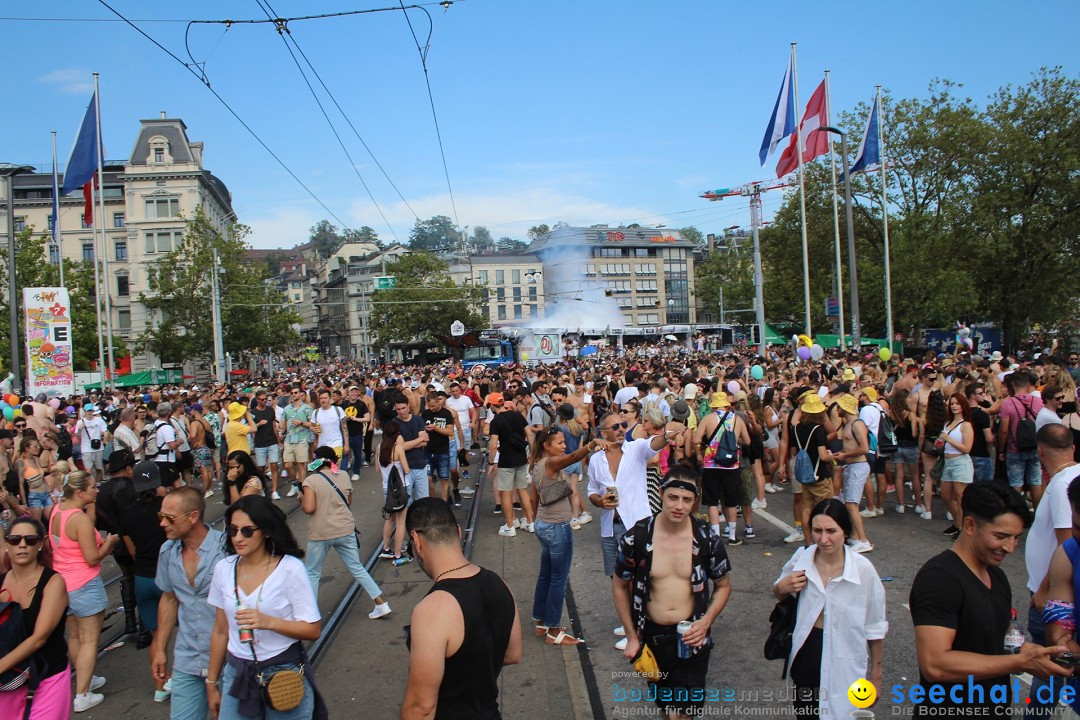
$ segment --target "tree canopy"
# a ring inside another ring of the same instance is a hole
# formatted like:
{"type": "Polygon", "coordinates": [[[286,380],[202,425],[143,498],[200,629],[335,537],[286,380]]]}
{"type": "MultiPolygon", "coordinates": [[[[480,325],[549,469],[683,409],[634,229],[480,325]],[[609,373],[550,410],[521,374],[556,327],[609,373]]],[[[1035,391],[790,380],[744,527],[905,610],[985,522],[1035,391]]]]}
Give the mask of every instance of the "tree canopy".
{"type": "Polygon", "coordinates": [[[426,220],[417,219],[410,233],[410,247],[415,251],[429,252],[454,250],[461,246],[461,234],[448,216],[438,215],[426,220]]]}
{"type": "Polygon", "coordinates": [[[447,264],[432,254],[415,252],[402,256],[400,260],[387,266],[387,273],[396,277],[395,288],[376,291],[372,297],[371,325],[377,344],[384,347],[393,342],[428,341],[440,335],[447,335],[453,321],[460,321],[468,327],[479,327],[483,322],[478,312],[481,296],[481,289],[470,286],[457,287],[449,275],[447,264]]]}

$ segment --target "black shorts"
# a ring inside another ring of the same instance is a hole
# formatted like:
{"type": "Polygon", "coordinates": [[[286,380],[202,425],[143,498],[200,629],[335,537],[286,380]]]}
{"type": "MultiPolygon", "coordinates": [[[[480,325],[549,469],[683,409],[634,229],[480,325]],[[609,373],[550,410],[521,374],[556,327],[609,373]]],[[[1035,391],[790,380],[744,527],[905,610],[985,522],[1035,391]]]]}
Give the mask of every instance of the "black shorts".
{"type": "Polygon", "coordinates": [[[748,458],[751,463],[764,458],[764,446],[762,438],[757,433],[752,433],[750,443],[748,447],[748,458]]]}
{"type": "Polygon", "coordinates": [[[160,482],[161,486],[167,488],[172,488],[179,476],[176,463],[162,462],[155,462],[159,470],[160,482]]]}
{"type": "Polygon", "coordinates": [[[661,708],[681,709],[686,715],[687,710],[698,710],[703,707],[707,673],[711,647],[701,648],[689,658],[683,659],[678,657],[679,638],[675,625],[659,625],[647,619],[642,638],[654,653],[659,669],[667,675],[661,680],[651,684],[656,686],[656,705],[661,708]]]}
{"type": "Polygon", "coordinates": [[[872,473],[881,475],[885,473],[888,460],[889,459],[878,454],[872,468],[872,473]]]}
{"type": "Polygon", "coordinates": [[[177,452],[176,470],[179,472],[189,471],[193,469],[194,465],[193,458],[193,453],[190,451],[186,451],[182,452],[177,452]]]}
{"type": "Polygon", "coordinates": [[[742,490],[741,469],[737,467],[730,469],[708,468],[702,469],[702,504],[707,507],[713,507],[721,505],[728,507],[735,507],[742,504],[742,490]]]}

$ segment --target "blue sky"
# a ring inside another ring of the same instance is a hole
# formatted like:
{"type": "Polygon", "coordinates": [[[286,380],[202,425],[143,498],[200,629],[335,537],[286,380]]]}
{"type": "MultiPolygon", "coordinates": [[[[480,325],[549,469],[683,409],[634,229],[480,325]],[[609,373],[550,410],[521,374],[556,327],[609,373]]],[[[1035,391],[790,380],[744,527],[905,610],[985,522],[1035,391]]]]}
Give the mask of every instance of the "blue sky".
{"type": "MultiPolygon", "coordinates": [[[[1062,65],[1070,76],[1077,72],[1080,3],[1070,0],[1027,5],[1003,2],[698,2],[459,0],[448,9],[429,5],[434,30],[427,65],[457,209],[450,202],[417,48],[401,11],[290,23],[292,34],[409,205],[402,201],[329,101],[321,95],[356,166],[353,171],[272,25],[194,25],[190,31],[191,54],[204,65],[213,86],[341,221],[352,228],[370,224],[385,240],[406,239],[416,217],[446,214],[463,226],[486,225],[494,236],[520,237],[537,223],[696,225],[707,233],[750,222],[745,200],[734,198],[711,204],[697,197],[702,190],[772,177],[779,151],[761,168],[756,157],[793,41],[798,42],[799,100],[804,105],[826,68],[831,70],[834,111],[851,110],[882,84],[898,97],[923,97],[935,76],[960,81],[967,95],[981,102],[1003,83],[1025,83],[1039,66],[1062,65]],[[356,175],[365,180],[390,224],[384,222],[356,175]]],[[[205,165],[229,185],[240,220],[252,226],[255,247],[286,247],[306,240],[308,227],[328,216],[189,72],[124,23],[15,21],[9,17],[115,18],[99,3],[58,0],[37,5],[6,3],[0,25],[11,66],[0,143],[0,161],[49,165],[51,130],[57,130],[60,161],[65,162],[90,94],[91,72],[100,71],[106,154],[111,160],[129,156],[140,118],[157,117],[160,110],[186,121],[190,139],[205,142],[205,165]]],[[[116,2],[111,4],[185,61],[186,20],[265,18],[256,1],[116,2]]],[[[271,4],[279,17],[392,6],[387,0],[312,2],[276,0],[271,4]]],[[[423,12],[409,11],[422,44],[429,28],[423,12]]],[[[766,216],[782,201],[779,192],[766,196],[766,216]]]]}

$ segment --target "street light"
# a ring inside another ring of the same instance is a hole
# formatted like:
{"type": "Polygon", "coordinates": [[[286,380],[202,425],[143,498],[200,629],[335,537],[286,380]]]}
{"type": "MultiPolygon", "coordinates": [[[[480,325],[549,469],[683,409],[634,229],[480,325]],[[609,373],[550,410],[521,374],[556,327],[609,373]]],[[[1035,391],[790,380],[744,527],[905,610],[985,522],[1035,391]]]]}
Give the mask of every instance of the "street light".
{"type": "MultiPolygon", "coordinates": [[[[849,259],[849,278],[851,301],[852,343],[856,349],[861,348],[861,336],[859,314],[859,301],[852,204],[850,186],[850,173],[846,135],[843,131],[831,126],[822,126],[819,130],[838,134],[841,139],[841,150],[844,166],[845,207],[847,230],[847,239],[849,259]]],[[[845,329],[841,328],[841,337],[845,329]]]]}
{"type": "MultiPolygon", "coordinates": [[[[22,379],[19,347],[18,312],[16,289],[14,195],[13,188],[15,175],[34,171],[35,167],[0,162],[0,176],[6,179],[8,265],[9,319],[9,329],[11,368],[14,378],[13,387],[18,391],[22,391],[22,379]]],[[[58,222],[59,218],[54,218],[54,222],[58,222]]]]}

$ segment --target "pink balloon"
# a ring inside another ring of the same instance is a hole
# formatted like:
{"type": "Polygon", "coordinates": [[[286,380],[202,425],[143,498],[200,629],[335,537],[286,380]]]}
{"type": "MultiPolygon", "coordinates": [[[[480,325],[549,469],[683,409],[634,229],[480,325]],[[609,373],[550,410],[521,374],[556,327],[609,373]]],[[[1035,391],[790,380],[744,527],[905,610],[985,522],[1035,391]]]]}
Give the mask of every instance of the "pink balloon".
{"type": "Polygon", "coordinates": [[[60,402],[58,398],[51,398],[48,403],[51,408],[55,410],[59,408],[60,402]]]}
{"type": "Polygon", "coordinates": [[[739,391],[740,387],[739,383],[734,380],[727,382],[727,389],[729,393],[733,395],[739,391]]]}
{"type": "Polygon", "coordinates": [[[810,347],[802,346],[798,348],[798,354],[801,359],[805,361],[810,359],[811,355],[810,347]]]}

